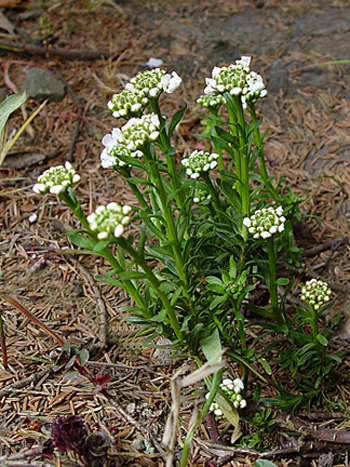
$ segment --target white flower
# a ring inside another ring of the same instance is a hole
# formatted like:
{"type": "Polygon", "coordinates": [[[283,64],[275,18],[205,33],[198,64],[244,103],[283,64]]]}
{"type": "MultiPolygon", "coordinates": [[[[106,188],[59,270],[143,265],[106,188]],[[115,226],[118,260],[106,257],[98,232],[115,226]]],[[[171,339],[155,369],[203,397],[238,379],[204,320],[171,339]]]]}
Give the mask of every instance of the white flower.
{"type": "Polygon", "coordinates": [[[249,217],[245,217],[243,220],[243,225],[247,227],[247,228],[251,227],[251,221],[249,217]]]}
{"type": "Polygon", "coordinates": [[[236,64],[240,64],[243,68],[249,67],[251,62],[251,57],[249,56],[242,56],[240,60],[236,60],[236,64]]]}
{"type": "Polygon", "coordinates": [[[161,79],[161,81],[162,87],[164,92],[168,93],[172,93],[178,88],[182,81],[182,80],[177,74],[174,70],[171,75],[169,74],[164,75],[161,79]]]}
{"type": "Polygon", "coordinates": [[[96,233],[99,240],[107,240],[112,234],[115,238],[119,238],[124,234],[126,226],[130,225],[132,219],[128,215],[133,209],[129,206],[122,206],[115,202],[111,202],[106,206],[98,206],[94,213],[90,214],[87,218],[91,230],[96,233]]]}
{"type": "Polygon", "coordinates": [[[243,218],[243,225],[247,228],[249,233],[252,234],[254,239],[260,238],[267,239],[279,232],[279,233],[283,232],[284,228],[285,217],[283,215],[283,208],[280,206],[276,208],[272,207],[257,210],[252,216],[243,218]]]}
{"type": "Polygon", "coordinates": [[[124,226],[120,224],[118,225],[117,225],[114,231],[114,236],[117,238],[121,237],[123,235],[124,231],[124,226]]]}
{"type": "Polygon", "coordinates": [[[240,408],[243,409],[247,406],[247,404],[246,399],[245,401],[244,399],[240,401],[240,408]]]}
{"type": "Polygon", "coordinates": [[[244,385],[243,381],[239,378],[236,378],[233,382],[234,386],[240,388],[242,390],[244,390],[244,385]]]}
{"type": "Polygon", "coordinates": [[[42,184],[38,183],[40,184],[35,184],[32,189],[35,193],[40,194],[42,194],[46,192],[46,185],[44,184],[42,184]]]}

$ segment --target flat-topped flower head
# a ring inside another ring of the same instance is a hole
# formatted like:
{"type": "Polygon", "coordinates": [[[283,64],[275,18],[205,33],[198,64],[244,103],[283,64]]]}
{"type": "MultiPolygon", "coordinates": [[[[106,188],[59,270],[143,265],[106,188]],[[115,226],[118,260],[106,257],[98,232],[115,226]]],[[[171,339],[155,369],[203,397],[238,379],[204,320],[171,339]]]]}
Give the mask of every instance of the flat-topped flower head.
{"type": "Polygon", "coordinates": [[[251,57],[243,56],[233,64],[232,64],[227,67],[214,67],[211,78],[206,78],[206,87],[204,90],[204,94],[214,97],[227,92],[234,96],[239,95],[241,96],[242,104],[245,109],[248,103],[255,103],[259,97],[261,98],[266,96],[267,94],[263,80],[261,76],[255,72],[250,70],[251,57]]]}
{"type": "Polygon", "coordinates": [[[139,117],[142,113],[145,107],[148,103],[148,99],[143,97],[137,92],[131,89],[124,89],[121,93],[113,95],[111,99],[107,105],[108,109],[111,111],[113,116],[118,119],[122,117],[128,119],[134,117],[139,117]]]}
{"type": "Polygon", "coordinates": [[[181,160],[182,165],[186,168],[186,174],[192,178],[196,179],[200,177],[201,173],[206,172],[213,169],[217,166],[217,160],[219,157],[219,155],[215,153],[211,153],[201,150],[196,150],[191,153],[189,157],[181,160]]]}
{"type": "Polygon", "coordinates": [[[111,133],[104,136],[102,143],[105,147],[100,155],[101,165],[103,168],[110,169],[121,167],[128,165],[119,156],[135,157],[139,158],[142,157],[142,152],[138,150],[134,151],[127,149],[125,145],[119,143],[116,136],[120,134],[118,129],[113,129],[111,133]]]}
{"type": "Polygon", "coordinates": [[[126,84],[125,88],[121,93],[113,95],[107,105],[113,116],[116,118],[122,117],[128,119],[134,117],[140,117],[148,104],[150,99],[158,98],[161,92],[172,93],[178,88],[182,80],[174,70],[170,75],[166,71],[159,68],[151,69],[139,73],[126,84]]]}
{"type": "Polygon", "coordinates": [[[321,280],[311,279],[302,286],[300,299],[306,302],[316,310],[320,309],[325,303],[329,302],[332,292],[327,283],[321,280]]]}
{"type": "Polygon", "coordinates": [[[245,217],[243,220],[243,225],[247,227],[249,233],[252,234],[254,239],[262,238],[265,239],[272,237],[275,234],[284,230],[284,224],[286,220],[283,214],[283,208],[280,206],[276,208],[270,207],[255,211],[255,213],[249,217],[245,217]]]}
{"type": "MultiPolygon", "coordinates": [[[[133,157],[140,157],[139,153],[135,154],[134,153],[142,149],[146,143],[155,141],[159,136],[160,123],[159,118],[156,114],[148,114],[138,118],[132,118],[120,129],[116,128],[113,132],[112,137],[115,143],[123,145],[129,150],[130,150],[133,157]]],[[[109,138],[106,143],[110,142],[109,138]]]]}
{"type": "Polygon", "coordinates": [[[76,172],[72,165],[67,161],[64,166],[62,165],[57,166],[53,167],[43,172],[43,174],[38,177],[37,181],[38,183],[33,186],[33,191],[38,194],[41,194],[49,192],[53,194],[59,195],[67,190],[67,188],[76,184],[81,180],[80,176],[76,172]]]}
{"type": "Polygon", "coordinates": [[[203,94],[197,99],[197,103],[203,107],[211,109],[216,110],[222,105],[226,103],[225,99],[222,94],[215,95],[211,95],[203,94]]]}
{"type": "Polygon", "coordinates": [[[196,186],[193,199],[193,202],[198,204],[202,203],[211,199],[211,195],[209,193],[206,188],[204,184],[203,183],[204,186],[198,187],[196,186]]]}
{"type": "MultiPolygon", "coordinates": [[[[246,401],[241,394],[244,388],[244,384],[242,380],[238,378],[234,380],[228,379],[230,378],[226,378],[220,383],[220,387],[227,397],[233,404],[236,409],[244,409],[247,405],[246,401]]],[[[223,414],[217,403],[215,401],[211,404],[210,411],[213,412],[219,419],[223,414]]],[[[209,393],[205,395],[207,399],[209,396],[209,393]]]]}
{"type": "Polygon", "coordinates": [[[133,211],[131,207],[126,205],[122,206],[114,201],[105,206],[98,206],[95,211],[95,212],[88,216],[87,219],[91,230],[96,233],[99,240],[105,240],[112,236],[116,238],[123,236],[125,229],[131,222],[131,217],[128,215],[133,211]]]}

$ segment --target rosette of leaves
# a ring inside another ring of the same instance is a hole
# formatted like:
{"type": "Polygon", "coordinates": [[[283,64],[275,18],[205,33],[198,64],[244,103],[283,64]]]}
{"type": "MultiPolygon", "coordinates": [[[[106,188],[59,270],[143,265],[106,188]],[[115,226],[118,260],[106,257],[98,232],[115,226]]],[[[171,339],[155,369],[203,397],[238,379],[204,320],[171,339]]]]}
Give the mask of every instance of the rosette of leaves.
{"type": "Polygon", "coordinates": [[[67,342],[66,342],[62,348],[57,348],[50,354],[50,358],[53,363],[52,367],[53,371],[65,370],[64,378],[67,380],[72,380],[76,378],[76,377],[83,372],[77,369],[73,369],[74,366],[82,369],[88,360],[89,358],[89,352],[85,349],[80,350],[75,346],[67,342]]]}
{"type": "Polygon", "coordinates": [[[206,279],[207,284],[206,288],[207,290],[216,294],[211,302],[209,306],[210,310],[217,308],[227,302],[234,305],[236,309],[240,308],[243,299],[246,297],[247,293],[255,288],[254,286],[247,283],[247,277],[248,273],[246,269],[239,274],[238,266],[231,255],[229,262],[229,270],[221,270],[221,278],[214,276],[207,276],[206,279]]]}
{"type": "Polygon", "coordinates": [[[84,444],[87,432],[85,428],[84,424],[81,418],[75,415],[64,417],[59,417],[55,419],[52,425],[51,432],[55,446],[59,451],[64,452],[75,451],[82,454],[82,449],[84,444]]]}

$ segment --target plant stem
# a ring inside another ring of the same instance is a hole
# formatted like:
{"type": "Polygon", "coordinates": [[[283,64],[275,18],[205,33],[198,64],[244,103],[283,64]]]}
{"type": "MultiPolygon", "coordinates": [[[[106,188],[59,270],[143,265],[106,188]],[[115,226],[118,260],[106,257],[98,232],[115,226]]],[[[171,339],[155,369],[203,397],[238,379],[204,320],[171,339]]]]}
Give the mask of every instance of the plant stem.
{"type": "Polygon", "coordinates": [[[150,99],[150,105],[154,113],[157,114],[159,119],[161,128],[160,133],[160,140],[163,153],[165,157],[168,170],[169,177],[172,188],[175,193],[175,198],[179,211],[182,208],[184,199],[183,198],[183,194],[178,191],[180,187],[179,178],[178,172],[177,172],[174,160],[175,150],[172,148],[167,126],[162,114],[159,104],[159,98],[150,99]]]}
{"type": "Polygon", "coordinates": [[[183,293],[193,314],[193,308],[191,298],[188,291],[188,281],[183,262],[181,250],[177,234],[172,210],[168,202],[162,179],[157,166],[157,161],[153,160],[149,147],[144,147],[144,155],[148,165],[150,177],[156,188],[159,198],[168,236],[169,242],[172,246],[175,264],[182,284],[183,293]]]}
{"type": "Polygon", "coordinates": [[[278,304],[278,297],[276,281],[276,257],[274,245],[274,241],[272,237],[267,239],[268,259],[269,266],[268,271],[268,284],[270,295],[271,305],[272,309],[272,313],[276,323],[281,326],[283,323],[283,318],[280,311],[278,304]]]}
{"type": "MultiPolygon", "coordinates": [[[[77,217],[86,230],[92,240],[97,244],[98,242],[97,236],[91,231],[90,226],[85,215],[80,206],[73,192],[69,187],[68,192],[60,193],[60,197],[72,211],[77,217]]],[[[130,296],[131,296],[142,313],[146,318],[150,318],[148,311],[141,296],[134,285],[131,280],[124,280],[123,283],[125,289],[130,296]]],[[[105,247],[100,253],[109,263],[116,272],[117,274],[123,272],[124,270],[121,266],[108,247],[105,247]]]]}
{"type": "Polygon", "coordinates": [[[172,327],[177,337],[180,342],[184,342],[184,338],[180,331],[180,327],[175,313],[174,308],[169,301],[165,293],[160,289],[160,285],[159,281],[143,257],[135,250],[126,243],[124,239],[120,239],[119,241],[123,249],[129,253],[134,259],[138,266],[143,270],[151,284],[153,288],[157,293],[161,300],[165,308],[172,327]]]}
{"type": "MultiPolygon", "coordinates": [[[[261,137],[260,131],[258,127],[254,130],[255,143],[259,151],[258,156],[260,168],[261,175],[266,187],[275,201],[279,200],[278,199],[278,194],[276,190],[272,185],[268,178],[268,174],[267,172],[265,159],[264,155],[263,144],[261,137]]],[[[249,108],[250,113],[253,125],[257,120],[255,109],[255,105],[250,105],[249,108]]]]}

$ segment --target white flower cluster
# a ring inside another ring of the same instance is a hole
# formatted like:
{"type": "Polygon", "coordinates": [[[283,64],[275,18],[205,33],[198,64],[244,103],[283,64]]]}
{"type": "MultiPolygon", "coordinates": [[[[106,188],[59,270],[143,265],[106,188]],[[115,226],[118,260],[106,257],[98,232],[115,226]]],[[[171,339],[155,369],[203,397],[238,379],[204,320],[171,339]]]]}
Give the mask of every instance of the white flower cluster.
{"type": "MultiPolygon", "coordinates": [[[[158,138],[159,134],[160,124],[159,117],[155,114],[148,114],[138,118],[131,118],[121,129],[115,128],[112,133],[112,138],[116,144],[119,144],[124,146],[131,151],[131,157],[141,157],[143,153],[139,152],[146,143],[154,141],[158,138]]],[[[110,139],[107,139],[107,143],[109,143],[110,139]]]]}
{"type": "Polygon", "coordinates": [[[127,165],[119,156],[140,157],[142,156],[142,152],[138,150],[132,152],[124,145],[118,143],[117,136],[119,134],[118,129],[113,129],[111,133],[104,136],[102,143],[105,147],[102,152],[100,156],[101,161],[101,165],[103,168],[110,169],[120,167],[127,165]]]}
{"type": "Polygon", "coordinates": [[[261,76],[255,72],[250,70],[251,57],[247,56],[242,56],[240,60],[236,60],[235,64],[232,64],[227,67],[215,67],[212,71],[212,78],[206,78],[206,88],[204,89],[204,93],[210,96],[216,96],[228,92],[232,95],[240,95],[242,100],[242,106],[246,109],[247,103],[255,103],[258,98],[264,98],[267,94],[267,90],[265,89],[265,85],[261,76]]]}
{"type": "Polygon", "coordinates": [[[332,292],[327,283],[320,280],[312,279],[306,282],[304,286],[302,286],[301,291],[301,300],[305,301],[311,305],[316,311],[320,308],[327,302],[329,301],[331,296],[332,292]]]}
{"type": "Polygon", "coordinates": [[[71,164],[67,161],[65,164],[65,166],[61,165],[51,168],[43,172],[43,174],[38,177],[37,181],[38,183],[33,186],[33,191],[38,194],[41,194],[49,192],[53,194],[58,195],[66,191],[68,187],[77,184],[81,180],[80,176],[76,174],[75,170],[71,164]]]}
{"type": "Polygon", "coordinates": [[[189,157],[181,160],[181,162],[186,168],[186,174],[192,178],[196,179],[200,177],[201,172],[206,172],[213,169],[217,166],[217,160],[216,160],[219,156],[218,154],[214,153],[211,154],[202,150],[196,150],[191,153],[189,157]]]}
{"type": "Polygon", "coordinates": [[[211,196],[205,188],[197,188],[196,186],[195,191],[193,201],[198,204],[211,199],[211,196]]]}
{"type": "Polygon", "coordinates": [[[107,239],[112,235],[117,238],[121,237],[124,233],[126,226],[130,225],[131,221],[129,215],[132,210],[132,207],[126,205],[122,206],[115,202],[111,202],[106,206],[98,206],[95,211],[95,212],[88,216],[87,219],[91,230],[96,233],[99,240],[103,240],[107,239]]]}
{"type": "MultiPolygon", "coordinates": [[[[244,384],[242,380],[238,378],[233,381],[229,378],[225,378],[220,385],[220,387],[222,390],[231,401],[236,409],[244,409],[247,405],[246,400],[242,397],[241,392],[244,388],[244,384]]],[[[216,416],[221,417],[223,413],[216,402],[213,402],[210,408],[210,411],[213,412],[216,416]]],[[[205,395],[208,400],[209,393],[205,395]]]]}
{"type": "Polygon", "coordinates": [[[197,99],[197,103],[206,108],[217,108],[226,103],[225,99],[222,94],[215,95],[211,95],[203,94],[197,99]]]}
{"type": "Polygon", "coordinates": [[[251,216],[243,218],[243,225],[247,227],[249,233],[252,234],[254,239],[262,238],[265,239],[269,238],[273,235],[284,230],[285,217],[283,215],[283,208],[280,206],[276,208],[271,207],[258,210],[251,216]]]}
{"type": "Polygon", "coordinates": [[[116,118],[123,117],[127,119],[133,117],[138,117],[149,103],[149,98],[157,98],[162,92],[173,93],[178,87],[182,81],[175,71],[168,75],[165,70],[157,68],[140,73],[126,84],[125,88],[121,93],[113,95],[107,105],[112,114],[116,118]]]}

